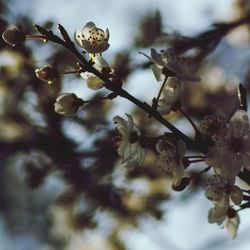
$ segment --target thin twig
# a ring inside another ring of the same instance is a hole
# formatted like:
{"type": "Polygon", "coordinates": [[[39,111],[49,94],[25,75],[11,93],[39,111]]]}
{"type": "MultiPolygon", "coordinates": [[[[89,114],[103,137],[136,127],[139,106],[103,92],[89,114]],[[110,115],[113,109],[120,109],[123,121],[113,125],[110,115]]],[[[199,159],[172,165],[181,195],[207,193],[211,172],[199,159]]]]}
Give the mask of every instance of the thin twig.
{"type": "MultiPolygon", "coordinates": [[[[56,35],[54,35],[51,31],[47,31],[43,30],[43,33],[46,32],[48,40],[61,45],[70,51],[77,59],[81,65],[88,71],[94,74],[101,79],[105,83],[104,85],[107,89],[124,98],[129,100],[157,120],[171,131],[180,139],[182,139],[187,145],[200,151],[206,154],[207,150],[207,146],[203,144],[197,142],[191,139],[162,117],[160,113],[155,110],[148,104],[139,100],[130,94],[122,88],[122,82],[116,79],[115,82],[111,80],[105,75],[93,67],[93,65],[86,60],[82,55],[76,48],[74,43],[71,40],[65,41],[60,38],[56,35]]],[[[41,26],[35,26],[39,28],[41,26]]]]}

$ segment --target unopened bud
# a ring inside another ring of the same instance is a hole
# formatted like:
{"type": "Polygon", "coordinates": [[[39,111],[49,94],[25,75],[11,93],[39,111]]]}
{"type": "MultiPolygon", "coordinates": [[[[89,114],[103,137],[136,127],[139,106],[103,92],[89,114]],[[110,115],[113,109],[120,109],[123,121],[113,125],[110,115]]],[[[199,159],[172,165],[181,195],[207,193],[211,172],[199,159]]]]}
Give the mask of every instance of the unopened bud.
{"type": "Polygon", "coordinates": [[[75,94],[71,93],[63,93],[57,97],[56,102],[54,105],[54,108],[55,112],[59,114],[64,116],[68,116],[74,114],[76,111],[77,113],[78,108],[84,104],[84,101],[76,96],[75,94]]]}
{"type": "Polygon", "coordinates": [[[13,47],[17,45],[18,44],[23,43],[25,40],[25,36],[26,36],[24,32],[23,32],[14,25],[10,25],[2,34],[2,37],[5,42],[13,47]]]}
{"type": "Polygon", "coordinates": [[[59,75],[57,70],[50,65],[45,65],[45,66],[35,70],[36,76],[41,80],[49,84],[52,84],[56,79],[59,75]]]}

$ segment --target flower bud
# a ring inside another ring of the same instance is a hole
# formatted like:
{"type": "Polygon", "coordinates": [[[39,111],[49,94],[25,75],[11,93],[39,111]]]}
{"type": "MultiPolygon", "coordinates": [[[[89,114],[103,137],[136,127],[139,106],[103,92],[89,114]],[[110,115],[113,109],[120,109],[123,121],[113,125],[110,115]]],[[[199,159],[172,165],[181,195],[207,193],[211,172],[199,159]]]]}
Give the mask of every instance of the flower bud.
{"type": "Polygon", "coordinates": [[[5,42],[13,47],[18,44],[23,43],[25,40],[25,33],[23,32],[14,25],[10,25],[2,34],[2,37],[5,42]]]}
{"type": "Polygon", "coordinates": [[[57,70],[50,65],[45,65],[45,66],[35,70],[36,76],[41,80],[49,84],[52,84],[56,79],[59,75],[57,70]]]}
{"type": "Polygon", "coordinates": [[[54,103],[54,108],[55,112],[59,114],[64,116],[68,116],[74,114],[78,109],[78,108],[84,104],[84,101],[76,96],[75,94],[71,93],[64,93],[60,95],[59,95],[56,100],[56,103],[54,103]]]}

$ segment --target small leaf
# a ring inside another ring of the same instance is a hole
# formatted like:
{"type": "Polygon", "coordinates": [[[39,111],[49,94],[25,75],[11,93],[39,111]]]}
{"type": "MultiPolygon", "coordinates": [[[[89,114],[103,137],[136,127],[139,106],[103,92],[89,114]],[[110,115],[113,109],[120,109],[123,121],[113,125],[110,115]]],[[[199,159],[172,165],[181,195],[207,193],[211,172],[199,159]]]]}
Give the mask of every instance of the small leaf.
{"type": "Polygon", "coordinates": [[[58,23],[58,28],[62,36],[66,42],[71,42],[71,40],[67,32],[63,26],[59,24],[58,23]]]}

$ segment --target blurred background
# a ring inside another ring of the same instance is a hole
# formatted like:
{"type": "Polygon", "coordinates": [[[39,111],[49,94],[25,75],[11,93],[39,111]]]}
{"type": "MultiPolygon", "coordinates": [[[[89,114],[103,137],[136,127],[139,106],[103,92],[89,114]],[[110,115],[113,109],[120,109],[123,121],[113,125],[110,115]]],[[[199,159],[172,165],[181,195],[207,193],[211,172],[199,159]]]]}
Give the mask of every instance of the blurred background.
{"type": "MultiPolygon", "coordinates": [[[[250,218],[248,209],[240,212],[241,220],[238,236],[235,240],[231,240],[225,230],[207,223],[207,214],[212,205],[204,196],[204,177],[196,178],[184,192],[175,192],[171,190],[171,182],[155,165],[156,156],[154,150],[148,150],[146,161],[143,166],[129,169],[123,167],[113,145],[112,138],[116,136],[115,127],[111,119],[115,115],[123,116],[127,113],[133,114],[138,125],[146,134],[157,135],[166,130],[127,101],[117,98],[112,101],[100,102],[84,107],[74,116],[65,118],[54,112],[54,103],[58,94],[65,92],[73,92],[83,99],[96,98],[107,94],[106,90],[95,91],[88,89],[83,79],[75,75],[66,75],[50,86],[36,78],[34,70],[49,63],[62,72],[77,68],[76,60],[64,49],[57,45],[35,41],[30,41],[12,48],[0,40],[0,250],[133,250],[137,249],[152,250],[191,250],[228,249],[247,250],[250,246],[248,234],[250,227],[250,218]]],[[[141,100],[149,102],[157,95],[160,85],[154,78],[146,58],[137,52],[150,53],[150,48],[164,49],[168,47],[174,48],[177,53],[191,55],[196,59],[189,71],[202,78],[202,82],[185,85],[185,111],[192,116],[196,124],[206,114],[219,113],[229,117],[238,106],[236,87],[241,82],[248,90],[250,86],[250,28],[250,2],[246,0],[159,0],[149,1],[95,0],[76,0],[71,2],[64,0],[21,0],[0,0],[0,28],[1,34],[9,24],[16,24],[29,34],[36,33],[33,24],[38,24],[56,32],[58,23],[62,24],[73,38],[75,29],[81,29],[87,22],[92,21],[99,27],[110,31],[110,49],[102,54],[115,71],[115,75],[124,81],[124,88],[141,100]],[[215,23],[227,23],[227,25],[211,26],[215,23]]],[[[192,136],[192,129],[181,116],[171,113],[167,118],[187,134],[192,136]]],[[[190,176],[205,166],[197,164],[191,169],[190,176]]],[[[245,188],[249,188],[246,183],[241,183],[245,188]]]]}

